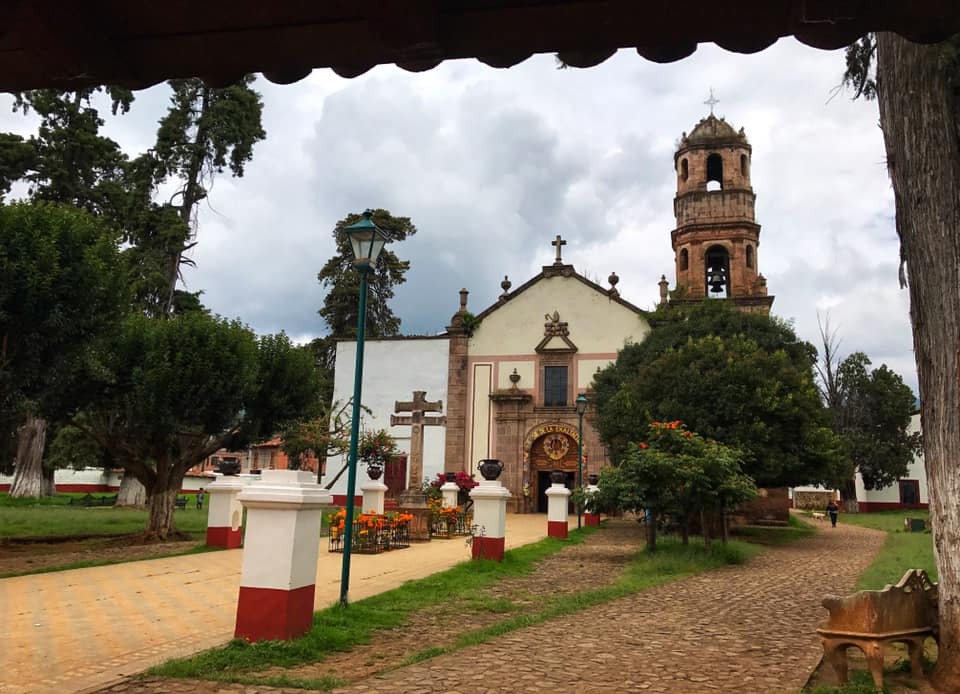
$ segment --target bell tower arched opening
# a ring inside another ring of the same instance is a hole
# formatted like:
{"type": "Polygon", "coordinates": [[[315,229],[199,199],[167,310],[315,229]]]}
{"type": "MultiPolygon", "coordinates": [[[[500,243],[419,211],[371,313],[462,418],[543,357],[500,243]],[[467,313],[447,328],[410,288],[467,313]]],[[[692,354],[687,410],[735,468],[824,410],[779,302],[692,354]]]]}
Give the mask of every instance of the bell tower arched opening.
{"type": "Polygon", "coordinates": [[[709,248],[705,255],[705,280],[706,294],[708,298],[730,298],[730,261],[728,251],[722,246],[717,245],[709,248]]]}
{"type": "Polygon", "coordinates": [[[723,190],[723,160],[720,154],[716,153],[711,153],[707,158],[707,164],[706,168],[707,176],[707,190],[723,190]],[[715,186],[711,187],[711,183],[715,183],[715,186]]]}

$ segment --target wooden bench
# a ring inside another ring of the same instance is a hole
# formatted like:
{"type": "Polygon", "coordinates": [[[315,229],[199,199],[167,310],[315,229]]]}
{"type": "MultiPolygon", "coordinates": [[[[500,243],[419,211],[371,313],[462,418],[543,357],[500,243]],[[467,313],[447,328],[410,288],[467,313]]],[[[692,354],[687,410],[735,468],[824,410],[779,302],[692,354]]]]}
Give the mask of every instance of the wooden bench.
{"type": "Polygon", "coordinates": [[[175,507],[178,509],[185,510],[187,505],[188,500],[187,497],[178,497],[175,501],[175,507]]]}
{"type": "Polygon", "coordinates": [[[937,584],[932,582],[924,570],[910,569],[895,586],[888,585],[881,591],[861,591],[846,597],[827,596],[822,603],[829,612],[829,618],[817,631],[821,638],[826,660],[830,663],[837,675],[841,685],[847,682],[846,647],[855,646],[864,653],[877,690],[883,688],[883,653],[885,644],[899,642],[907,646],[911,664],[911,676],[916,679],[923,678],[922,661],[923,644],[926,637],[939,637],[937,608],[938,596],[937,584]]]}

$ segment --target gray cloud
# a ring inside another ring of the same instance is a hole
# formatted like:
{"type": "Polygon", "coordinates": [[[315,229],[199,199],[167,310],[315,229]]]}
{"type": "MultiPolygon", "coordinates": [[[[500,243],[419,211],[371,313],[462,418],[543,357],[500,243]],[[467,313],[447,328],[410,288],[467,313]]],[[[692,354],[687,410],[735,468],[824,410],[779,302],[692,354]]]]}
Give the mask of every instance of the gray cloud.
{"type": "MultiPolygon", "coordinates": [[[[709,111],[702,103],[712,86],[721,100],[716,110],[737,128],[744,127],[754,149],[752,173],[762,234],[758,263],[776,297],[774,313],[794,320],[801,337],[816,343],[816,313],[828,310],[848,349],[867,351],[877,364],[884,360],[915,386],[906,293],[896,287],[897,243],[893,228],[893,209],[875,103],[851,102],[845,94],[830,98],[843,70],[843,53],[812,50],[789,39],[755,56],[741,56],[703,45],[690,59],[667,65],[649,63],[626,50],[596,68],[557,70],[552,56],[537,56],[509,70],[496,70],[472,61],[452,61],[426,73],[410,74],[385,65],[351,81],[320,70],[298,84],[283,87],[257,82],[264,95],[267,140],[259,145],[243,180],[219,179],[200,218],[200,243],[193,256],[199,267],[187,274],[188,287],[205,290],[205,302],[222,315],[239,316],[262,333],[282,329],[302,339],[324,332],[316,312],[324,297],[315,274],[333,251],[331,228],[346,214],[376,205],[412,218],[420,232],[394,250],[412,263],[407,282],[398,289],[394,307],[409,334],[441,331],[457,307],[459,288],[471,289],[470,308],[477,312],[495,300],[505,273],[517,287],[554,258],[550,241],[559,233],[568,241],[563,258],[602,284],[611,271],[618,272],[622,296],[643,307],[653,307],[661,273],[673,281],[673,154],[679,137],[709,111]]],[[[111,134],[134,149],[150,142],[166,98],[162,87],[142,95],[129,116],[111,125],[111,134]]],[[[23,127],[23,118],[3,113],[0,100],[0,128],[23,127]]]]}

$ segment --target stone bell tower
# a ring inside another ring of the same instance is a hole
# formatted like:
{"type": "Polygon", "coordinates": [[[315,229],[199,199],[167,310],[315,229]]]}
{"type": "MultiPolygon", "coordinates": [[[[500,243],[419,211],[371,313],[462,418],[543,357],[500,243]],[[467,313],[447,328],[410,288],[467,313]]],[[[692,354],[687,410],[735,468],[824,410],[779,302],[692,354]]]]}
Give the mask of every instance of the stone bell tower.
{"type": "Polygon", "coordinates": [[[758,251],[760,227],[755,220],[755,195],[751,186],[750,173],[752,149],[742,128],[738,132],[722,118],[717,118],[712,112],[700,121],[690,134],[684,133],[674,156],[678,190],[674,202],[676,227],[671,234],[676,266],[676,290],[671,301],[697,301],[709,298],[732,300],[740,310],[769,313],[774,297],[767,294],[766,279],[758,271],[758,251]]]}

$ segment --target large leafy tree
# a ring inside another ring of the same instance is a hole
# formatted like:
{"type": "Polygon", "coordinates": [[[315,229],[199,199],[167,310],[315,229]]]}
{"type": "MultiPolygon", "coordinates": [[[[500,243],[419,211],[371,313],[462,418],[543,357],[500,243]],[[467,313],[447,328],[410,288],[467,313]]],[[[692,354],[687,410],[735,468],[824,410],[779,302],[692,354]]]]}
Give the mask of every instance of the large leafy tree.
{"type": "Polygon", "coordinates": [[[892,33],[880,33],[853,48],[860,51],[860,59],[848,60],[848,75],[856,86],[871,79],[869,67],[876,65],[876,93],[896,207],[896,227],[901,243],[901,257],[909,282],[915,354],[918,370],[924,455],[930,495],[930,506],[939,583],[940,647],[933,682],[941,691],[960,691],[960,556],[957,546],[960,529],[960,388],[956,375],[960,372],[960,202],[960,35],[938,45],[916,45],[892,33]]]}
{"type": "Polygon", "coordinates": [[[105,394],[76,424],[97,440],[113,461],[139,480],[147,490],[149,516],[145,539],[164,539],[176,535],[173,516],[174,502],[187,470],[220,448],[241,446],[264,435],[271,435],[316,403],[318,386],[314,362],[306,351],[295,347],[284,334],[258,338],[241,324],[218,319],[201,312],[190,312],[162,320],[137,314],[128,317],[105,353],[105,394]]]}
{"type": "Polygon", "coordinates": [[[814,347],[797,339],[789,325],[759,314],[744,314],[717,300],[690,306],[662,310],[653,316],[654,328],[644,343],[627,345],[614,364],[595,378],[599,430],[617,461],[630,443],[640,440],[651,422],[680,420],[705,437],[739,449],[744,455],[743,470],[760,486],[786,486],[832,480],[841,459],[839,440],[831,431],[813,380],[814,347]]]}
{"type": "MultiPolygon", "coordinates": [[[[353,213],[338,222],[333,231],[337,252],[327,262],[318,274],[318,280],[327,291],[320,314],[326,323],[331,336],[339,338],[356,337],[358,310],[359,274],[354,267],[350,243],[344,229],[362,219],[362,213],[353,213]]],[[[390,307],[388,302],[393,298],[395,286],[403,283],[410,263],[399,259],[387,244],[368,276],[368,293],[365,332],[368,339],[398,335],[401,322],[390,307]]],[[[390,241],[402,241],[416,233],[416,227],[408,217],[396,217],[386,210],[375,209],[371,219],[390,236],[390,241]]]]}
{"type": "MultiPolygon", "coordinates": [[[[0,192],[7,193],[16,180],[27,184],[29,199],[67,204],[88,211],[117,228],[117,216],[127,205],[127,196],[121,182],[124,176],[126,160],[117,143],[99,133],[104,121],[94,103],[96,94],[103,93],[111,100],[113,113],[128,111],[133,98],[131,91],[117,88],[89,88],[75,91],[35,90],[16,95],[14,109],[37,114],[40,121],[37,133],[26,140],[14,134],[0,134],[0,192]]],[[[53,493],[53,470],[38,463],[44,456],[48,423],[46,417],[29,414],[29,408],[24,408],[19,421],[16,454],[18,477],[22,475],[20,489],[53,493]]],[[[120,263],[114,262],[114,272],[120,263]]]]}
{"type": "Polygon", "coordinates": [[[62,420],[94,396],[89,384],[96,363],[95,341],[114,325],[126,304],[122,276],[115,272],[119,260],[118,237],[93,215],[70,206],[37,202],[0,206],[0,298],[0,420],[10,426],[19,426],[16,475],[10,492],[14,496],[42,496],[41,467],[48,419],[62,420]]]}
{"type": "Polygon", "coordinates": [[[850,510],[854,510],[857,501],[854,473],[859,471],[866,489],[878,489],[888,486],[907,474],[911,462],[922,446],[919,433],[909,431],[912,416],[916,409],[915,395],[899,376],[885,365],[870,370],[871,362],[865,354],[857,351],[840,361],[837,351],[838,341],[828,327],[821,326],[823,350],[817,365],[821,395],[827,407],[833,430],[843,439],[845,456],[850,463],[843,469],[844,475],[836,482],[850,510]]]}
{"type": "Polygon", "coordinates": [[[233,176],[242,177],[246,164],[252,159],[254,145],[267,136],[262,126],[262,99],[251,87],[255,76],[247,75],[233,85],[221,88],[210,87],[199,79],[170,80],[171,105],[160,123],[153,155],[158,180],[172,179],[178,181],[179,185],[171,201],[182,223],[191,233],[179,243],[169,244],[166,261],[166,292],[164,312],[174,311],[176,286],[185,252],[195,245],[196,226],[195,217],[199,203],[207,198],[214,175],[228,169],[233,176]]]}

